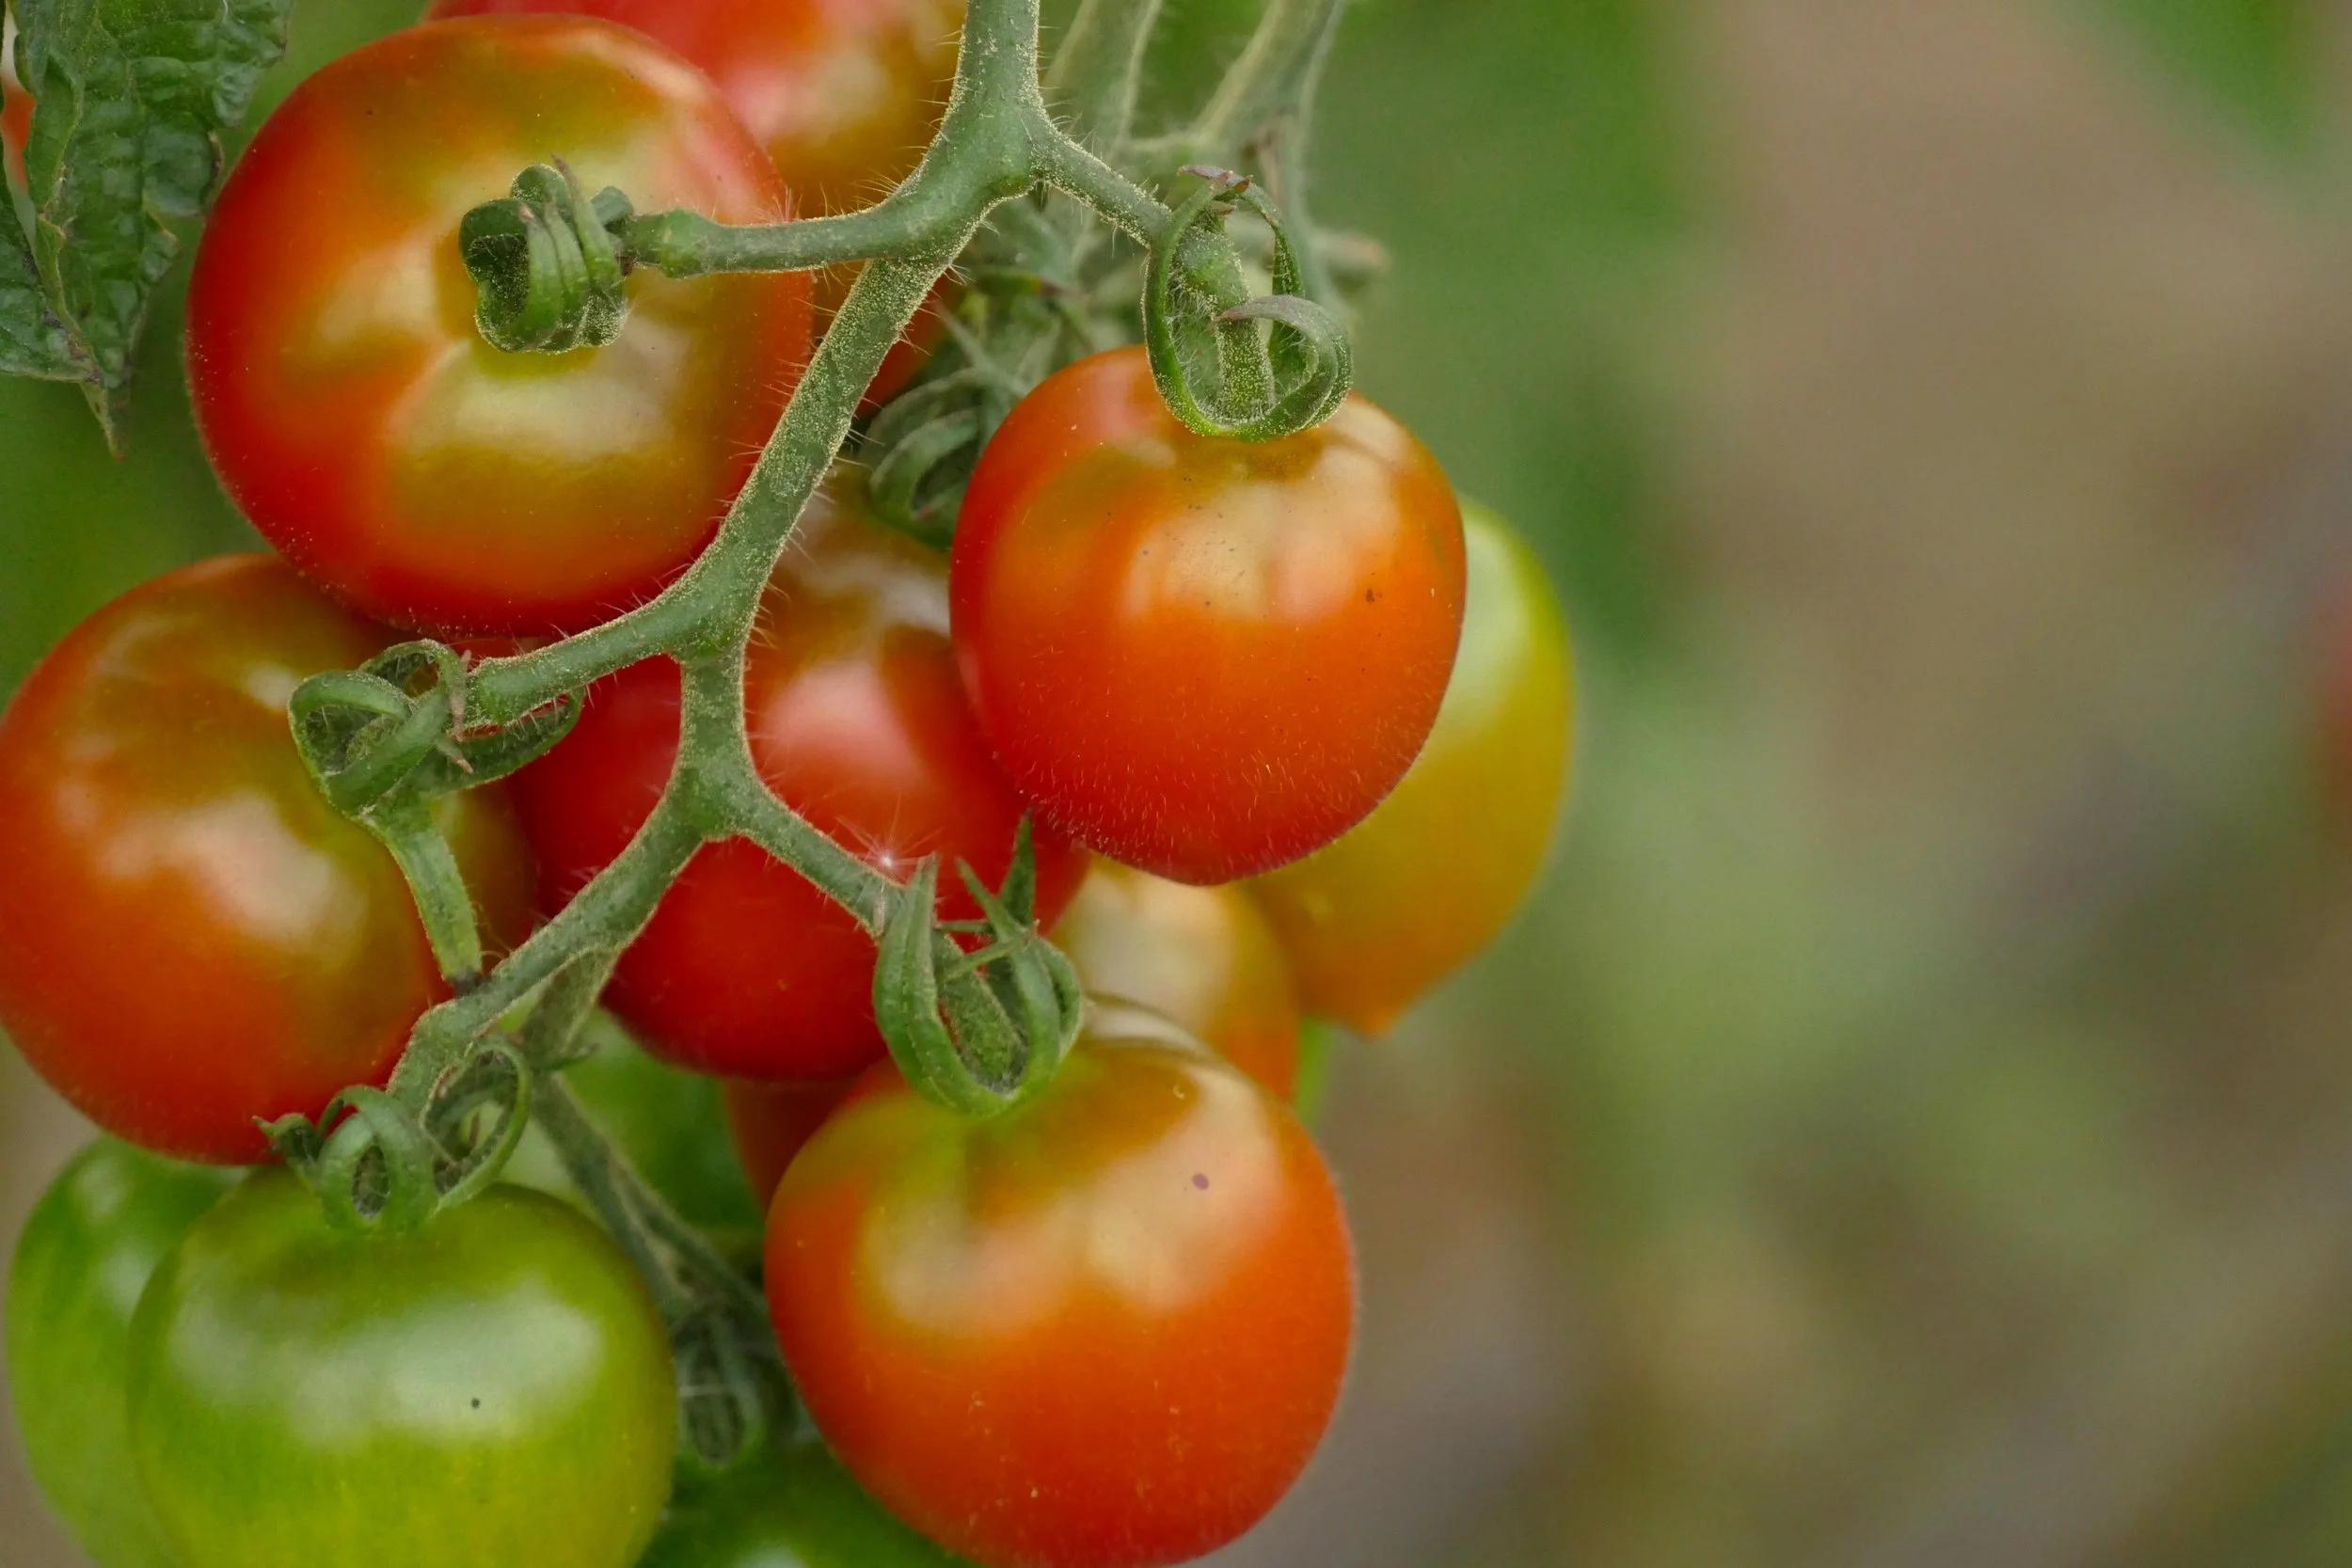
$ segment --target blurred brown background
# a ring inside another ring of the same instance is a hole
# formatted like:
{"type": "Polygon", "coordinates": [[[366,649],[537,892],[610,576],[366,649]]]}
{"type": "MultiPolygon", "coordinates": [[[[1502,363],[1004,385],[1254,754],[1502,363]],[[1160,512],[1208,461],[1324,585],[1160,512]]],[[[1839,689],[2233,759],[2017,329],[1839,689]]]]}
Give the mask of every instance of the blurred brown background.
{"type": "MultiPolygon", "coordinates": [[[[2352,1561],[2352,796],[2329,802],[2314,744],[2324,614],[2352,580],[2352,8],[2275,0],[1359,0],[1332,71],[1319,159],[1321,214],[1384,238],[1397,262],[1364,320],[1362,383],[1538,542],[1578,613],[1587,703],[1580,794],[1545,894],[1502,945],[1388,1042],[1347,1054],[1327,1126],[1363,1247],[1366,1328],[1342,1423],[1306,1485],[1226,1563],[1324,1567],[2262,1568],[2352,1561]]],[[[71,392],[0,386],[0,689],[66,626],[129,582],[234,536],[164,377],[146,390],[130,465],[110,470],[71,392]]],[[[0,1070],[0,1239],[80,1132],[9,1057],[0,1070]]],[[[1172,0],[1168,102],[1248,25],[1248,0],[1172,0]]],[[[0,1485],[0,1560],[16,1568],[72,1563],[11,1462],[0,1485]]],[[[303,0],[300,52],[311,63],[399,15],[386,0],[303,0]]]]}

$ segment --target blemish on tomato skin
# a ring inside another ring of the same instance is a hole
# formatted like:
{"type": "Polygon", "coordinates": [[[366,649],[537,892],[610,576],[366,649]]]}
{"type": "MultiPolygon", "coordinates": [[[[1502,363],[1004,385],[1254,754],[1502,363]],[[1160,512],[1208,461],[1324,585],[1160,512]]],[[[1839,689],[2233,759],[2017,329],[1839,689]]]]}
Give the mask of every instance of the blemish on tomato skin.
{"type": "Polygon", "coordinates": [[[1196,1190],[1205,1191],[1211,1186],[1210,1178],[1204,1173],[1195,1173],[1191,1179],[1191,1183],[1196,1190]]]}

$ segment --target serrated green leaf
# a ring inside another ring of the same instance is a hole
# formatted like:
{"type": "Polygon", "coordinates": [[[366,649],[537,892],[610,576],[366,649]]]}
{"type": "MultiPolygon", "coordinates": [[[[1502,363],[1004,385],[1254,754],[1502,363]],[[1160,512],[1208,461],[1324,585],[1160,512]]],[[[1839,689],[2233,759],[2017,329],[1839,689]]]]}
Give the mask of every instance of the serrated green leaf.
{"type": "Polygon", "coordinates": [[[283,54],[292,0],[14,0],[17,73],[37,103],[24,162],[33,215],[30,234],[13,233],[0,247],[0,371],[80,384],[112,445],[119,448],[119,420],[154,292],[171,266],[181,242],[171,224],[201,215],[217,187],[224,163],[222,134],[242,121],[262,73],[283,54]]]}

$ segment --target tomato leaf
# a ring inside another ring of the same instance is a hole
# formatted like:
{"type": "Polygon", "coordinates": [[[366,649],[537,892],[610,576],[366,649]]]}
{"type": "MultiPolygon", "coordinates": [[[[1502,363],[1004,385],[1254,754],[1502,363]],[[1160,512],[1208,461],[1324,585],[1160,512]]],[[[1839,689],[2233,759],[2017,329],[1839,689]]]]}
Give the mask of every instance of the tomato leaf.
{"type": "Polygon", "coordinates": [[[24,154],[30,228],[0,221],[0,372],[79,383],[114,450],[120,451],[122,414],[153,294],[176,258],[182,241],[171,225],[199,216],[213,198],[225,165],[222,134],[243,121],[260,75],[284,53],[291,0],[11,0],[18,33],[13,64],[36,103],[24,154]]]}

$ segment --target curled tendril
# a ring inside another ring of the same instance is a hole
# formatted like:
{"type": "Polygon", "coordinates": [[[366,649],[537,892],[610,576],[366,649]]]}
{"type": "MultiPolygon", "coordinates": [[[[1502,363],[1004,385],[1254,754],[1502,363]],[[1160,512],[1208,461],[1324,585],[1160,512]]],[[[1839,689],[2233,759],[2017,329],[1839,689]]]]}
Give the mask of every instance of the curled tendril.
{"type": "Polygon", "coordinates": [[[365,1085],[347,1089],[331,1101],[316,1123],[297,1114],[264,1126],[273,1148],[318,1194],[330,1224],[346,1230],[397,1232],[417,1228],[441,1210],[468,1201],[495,1180],[514,1152],[528,1123],[532,1077],[514,1047],[495,1038],[485,1043],[434,1084],[421,1110],[390,1092],[365,1085]]]}
{"type": "Polygon", "coordinates": [[[464,725],[468,671],[464,657],[439,642],[419,641],[390,647],[357,670],[324,673],[300,683],[289,705],[297,747],[320,790],[341,812],[361,818],[396,801],[441,795],[503,777],[543,753],[563,738],[578,720],[580,704],[571,693],[498,730],[469,731],[464,725]]]}
{"type": "Polygon", "coordinates": [[[1277,439],[1312,428],[1333,415],[1353,384],[1352,346],[1340,318],[1302,294],[1299,264],[1289,232],[1275,208],[1246,176],[1196,165],[1184,170],[1201,183],[1175,212],[1152,253],[1144,303],[1147,346],[1156,383],[1168,406],[1185,425],[1203,436],[1258,441],[1277,439]],[[1238,272],[1222,242],[1222,224],[1239,201],[1264,220],[1274,236],[1273,294],[1236,300],[1238,272]]]}
{"type": "Polygon", "coordinates": [[[476,206],[463,218],[458,237],[466,266],[478,286],[477,325],[485,340],[503,351],[561,353],[578,347],[604,347],[617,339],[628,310],[625,289],[630,260],[612,239],[612,228],[633,214],[624,194],[611,187],[591,198],[567,165],[557,159],[552,165],[533,165],[516,177],[508,198],[476,206]]]}
{"type": "Polygon", "coordinates": [[[932,1101],[976,1117],[995,1115],[1023,1101],[1050,1079],[1080,1030],[1084,1007],[1077,978],[1067,958],[1039,933],[1034,923],[1035,855],[1025,821],[1004,892],[993,894],[967,865],[959,867],[964,882],[985,913],[980,932],[992,940],[968,954],[936,919],[937,860],[924,861],[882,927],[875,986],[876,1017],[895,1058],[913,1087],[932,1101]]]}

